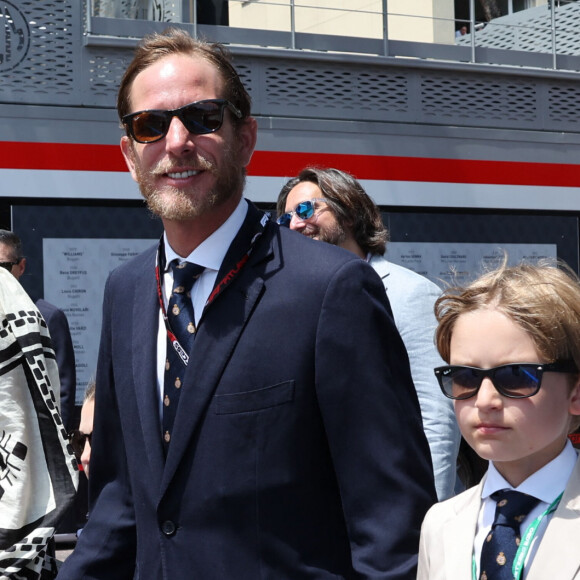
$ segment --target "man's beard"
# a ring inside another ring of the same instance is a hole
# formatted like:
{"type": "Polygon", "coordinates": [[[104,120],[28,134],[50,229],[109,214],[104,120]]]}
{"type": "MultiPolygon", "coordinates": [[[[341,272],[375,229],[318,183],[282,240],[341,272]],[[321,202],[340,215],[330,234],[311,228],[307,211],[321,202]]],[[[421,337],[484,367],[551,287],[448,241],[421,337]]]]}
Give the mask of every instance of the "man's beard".
{"type": "Polygon", "coordinates": [[[345,229],[341,225],[337,220],[333,225],[325,227],[319,227],[318,232],[314,235],[318,240],[337,246],[341,246],[345,241],[347,237],[345,229]]]}
{"type": "Polygon", "coordinates": [[[199,155],[179,159],[179,166],[190,166],[212,174],[216,179],[214,187],[208,191],[202,190],[196,187],[191,187],[184,189],[166,185],[160,188],[156,184],[155,177],[172,171],[176,164],[166,160],[161,161],[150,171],[144,171],[139,164],[135,162],[135,170],[140,190],[150,211],[163,219],[182,221],[196,218],[221,205],[242,191],[245,183],[245,172],[238,164],[236,156],[232,150],[228,149],[224,154],[222,169],[218,171],[217,167],[214,163],[199,155]]]}

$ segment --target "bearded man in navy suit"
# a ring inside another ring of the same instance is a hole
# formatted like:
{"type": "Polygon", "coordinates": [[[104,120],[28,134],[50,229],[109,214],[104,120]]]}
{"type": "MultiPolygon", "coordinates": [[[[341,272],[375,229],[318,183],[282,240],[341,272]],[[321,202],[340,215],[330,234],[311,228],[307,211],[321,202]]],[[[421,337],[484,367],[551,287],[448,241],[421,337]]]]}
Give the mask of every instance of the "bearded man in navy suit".
{"type": "Polygon", "coordinates": [[[173,29],[143,40],[121,83],[117,108],[127,133],[121,140],[121,151],[151,210],[162,218],[165,232],[159,245],[112,272],[105,290],[102,334],[98,365],[90,479],[91,515],[76,548],[61,570],[60,579],[283,580],[342,578],[414,579],[421,520],[435,498],[432,470],[405,348],[397,332],[380,279],[364,261],[336,247],[316,243],[278,226],[243,197],[245,169],[256,145],[257,123],[250,115],[250,99],[222,47],[193,40],[185,32],[173,29]],[[191,348],[177,348],[184,364],[175,383],[180,399],[168,393],[164,375],[176,367],[170,360],[175,331],[171,323],[174,260],[192,262],[202,267],[191,290],[194,318],[187,327],[195,337],[191,348]]]}

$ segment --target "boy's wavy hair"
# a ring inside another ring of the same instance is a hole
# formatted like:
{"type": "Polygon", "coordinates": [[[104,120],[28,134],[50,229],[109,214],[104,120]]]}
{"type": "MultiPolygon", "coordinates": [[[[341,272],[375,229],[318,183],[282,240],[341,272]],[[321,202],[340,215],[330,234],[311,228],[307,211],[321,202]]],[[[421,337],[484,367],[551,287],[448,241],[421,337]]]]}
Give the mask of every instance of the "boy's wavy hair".
{"type": "MultiPolygon", "coordinates": [[[[435,312],[438,323],[435,339],[440,355],[448,364],[450,359],[450,345],[455,323],[462,314],[486,308],[492,308],[502,313],[514,322],[528,334],[545,363],[571,359],[580,370],[580,279],[563,261],[543,260],[536,265],[522,263],[516,266],[507,267],[507,256],[505,256],[500,267],[485,274],[464,288],[455,287],[445,290],[435,304],[435,312]]],[[[570,389],[577,383],[580,374],[570,374],[570,389]]],[[[574,430],[580,425],[580,418],[573,418],[574,430]]]]}

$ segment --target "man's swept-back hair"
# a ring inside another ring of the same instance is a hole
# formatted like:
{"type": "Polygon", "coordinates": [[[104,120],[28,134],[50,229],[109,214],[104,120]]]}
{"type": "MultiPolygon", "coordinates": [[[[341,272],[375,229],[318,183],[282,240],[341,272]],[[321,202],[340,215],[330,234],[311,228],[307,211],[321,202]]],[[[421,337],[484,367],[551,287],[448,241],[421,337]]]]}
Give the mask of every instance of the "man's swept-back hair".
{"type": "Polygon", "coordinates": [[[241,120],[232,115],[234,126],[239,126],[251,114],[251,99],[231,61],[230,55],[223,45],[216,43],[211,43],[193,38],[184,30],[172,27],[161,33],[155,33],[145,36],[136,48],[133,59],[126,69],[120,84],[117,100],[117,109],[120,120],[125,115],[131,113],[130,93],[132,84],[136,76],[141,72],[158,61],[168,56],[180,54],[199,58],[216,67],[223,81],[223,93],[220,97],[229,100],[242,112],[241,120]]]}
{"type": "Polygon", "coordinates": [[[365,253],[378,254],[382,255],[385,251],[388,234],[379,209],[360,184],[352,175],[338,169],[330,168],[307,167],[301,171],[298,176],[289,180],[282,189],[279,195],[277,203],[277,212],[279,216],[285,213],[286,200],[291,190],[301,182],[311,182],[318,186],[334,213],[339,224],[345,229],[351,232],[356,242],[365,253]]]}
{"type": "Polygon", "coordinates": [[[553,362],[557,360],[573,360],[580,370],[580,281],[575,273],[563,262],[544,260],[535,265],[525,263],[509,267],[506,258],[498,269],[485,274],[464,288],[448,288],[435,302],[435,313],[439,323],[436,333],[436,341],[439,352],[444,360],[449,362],[451,338],[456,321],[460,315],[482,309],[491,308],[500,312],[513,321],[529,335],[545,362],[553,362]]]}
{"type": "Polygon", "coordinates": [[[19,260],[23,257],[22,248],[22,244],[20,238],[13,232],[8,230],[0,229],[0,243],[4,244],[10,247],[13,253],[12,258],[14,260],[19,260]]]}

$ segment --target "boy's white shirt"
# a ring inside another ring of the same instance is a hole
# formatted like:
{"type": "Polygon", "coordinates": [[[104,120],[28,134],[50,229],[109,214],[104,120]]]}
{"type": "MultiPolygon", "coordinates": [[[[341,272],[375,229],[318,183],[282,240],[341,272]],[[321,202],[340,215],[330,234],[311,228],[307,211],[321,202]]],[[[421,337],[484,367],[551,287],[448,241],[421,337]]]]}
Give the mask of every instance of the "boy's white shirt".
{"type": "MultiPolygon", "coordinates": [[[[496,503],[490,498],[491,494],[502,489],[514,489],[540,499],[539,503],[528,515],[521,525],[520,529],[522,537],[527,528],[534,519],[544,512],[555,499],[563,492],[574,469],[578,455],[571,442],[567,441],[563,451],[554,459],[529,477],[516,488],[512,486],[504,479],[491,461],[481,493],[481,506],[478,517],[476,534],[474,540],[474,555],[476,566],[476,577],[479,577],[479,567],[482,545],[490,530],[494,519],[496,503]]],[[[524,564],[523,579],[527,578],[527,572],[536,553],[551,516],[547,516],[542,521],[535,535],[524,564]]]]}
{"type": "MultiPolygon", "coordinates": [[[[479,484],[450,499],[433,505],[427,514],[422,527],[417,580],[473,580],[472,568],[474,545],[477,523],[482,501],[482,493],[488,473],[479,484]]],[[[526,580],[580,580],[580,555],[577,538],[580,537],[580,460],[579,458],[566,486],[564,495],[556,511],[551,517],[535,553],[533,562],[528,562],[526,580]]]]}

